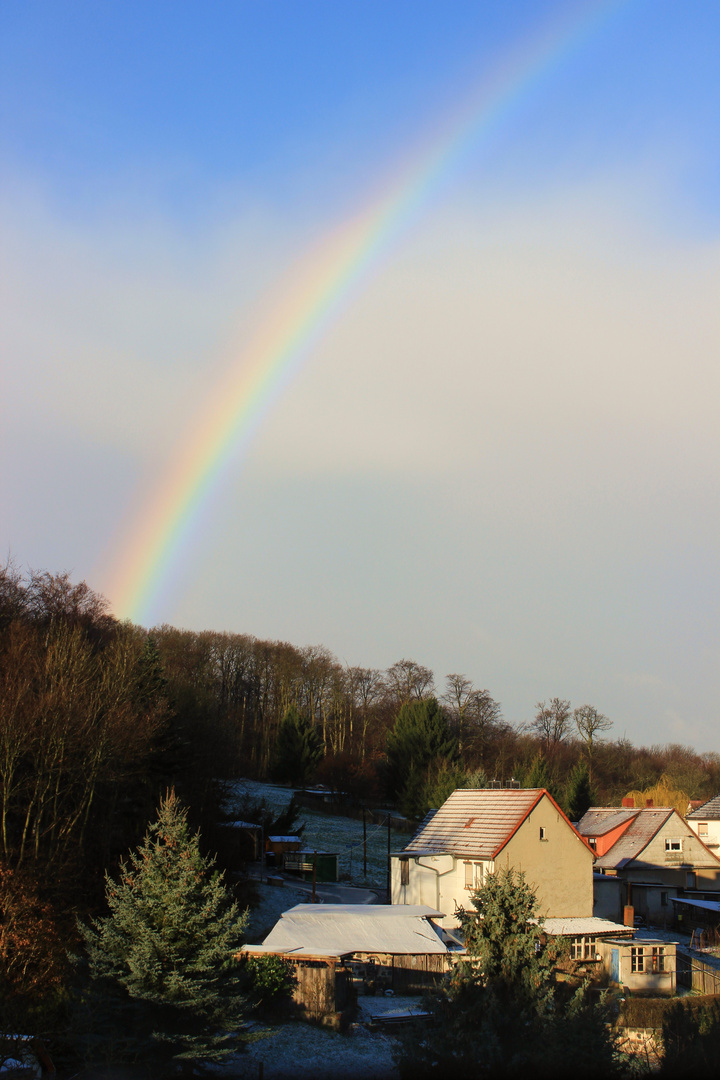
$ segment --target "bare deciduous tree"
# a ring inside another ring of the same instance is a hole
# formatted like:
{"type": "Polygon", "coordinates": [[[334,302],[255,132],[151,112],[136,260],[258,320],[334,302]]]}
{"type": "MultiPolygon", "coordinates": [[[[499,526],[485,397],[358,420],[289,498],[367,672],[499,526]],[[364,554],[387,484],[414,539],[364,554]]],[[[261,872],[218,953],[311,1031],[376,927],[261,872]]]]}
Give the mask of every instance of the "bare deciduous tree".
{"type": "Polygon", "coordinates": [[[486,689],[478,690],[464,674],[452,673],[446,676],[446,689],[442,699],[448,707],[457,733],[459,751],[462,755],[468,741],[483,737],[487,728],[501,718],[500,705],[494,700],[486,689]]]}
{"type": "Polygon", "coordinates": [[[395,699],[397,703],[401,705],[413,700],[421,701],[433,694],[434,688],[434,676],[431,670],[411,660],[402,659],[388,668],[385,674],[385,680],[388,691],[395,699]]]}
{"type": "Polygon", "coordinates": [[[531,726],[538,736],[546,742],[548,749],[552,749],[567,738],[570,731],[570,724],[572,713],[570,701],[556,697],[547,702],[543,701],[536,703],[537,712],[531,726]]]}
{"type": "Polygon", "coordinates": [[[594,707],[589,705],[582,705],[574,710],[574,719],[577,730],[580,736],[585,743],[589,757],[591,757],[595,740],[598,735],[612,726],[612,721],[594,707]]]}

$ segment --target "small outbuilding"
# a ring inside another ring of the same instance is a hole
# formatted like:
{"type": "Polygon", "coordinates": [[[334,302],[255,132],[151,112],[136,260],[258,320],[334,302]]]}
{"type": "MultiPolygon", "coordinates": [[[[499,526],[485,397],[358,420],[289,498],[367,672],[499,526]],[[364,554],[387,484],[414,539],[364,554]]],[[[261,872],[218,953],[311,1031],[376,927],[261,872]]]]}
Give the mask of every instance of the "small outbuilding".
{"type": "Polygon", "coordinates": [[[619,937],[598,939],[595,947],[610,981],[630,992],[652,995],[675,995],[677,986],[677,942],[653,939],[619,937]]]}
{"type": "Polygon", "coordinates": [[[298,979],[294,996],[295,1003],[304,1014],[315,1019],[328,1018],[328,1022],[339,1026],[344,1022],[341,1016],[350,1004],[348,981],[357,992],[375,993],[387,990],[404,994],[420,993],[439,982],[452,963],[453,955],[465,954],[460,941],[441,927],[442,913],[425,905],[326,905],[300,904],[284,913],[262,945],[246,945],[241,952],[247,955],[281,955],[293,963],[298,979]]]}

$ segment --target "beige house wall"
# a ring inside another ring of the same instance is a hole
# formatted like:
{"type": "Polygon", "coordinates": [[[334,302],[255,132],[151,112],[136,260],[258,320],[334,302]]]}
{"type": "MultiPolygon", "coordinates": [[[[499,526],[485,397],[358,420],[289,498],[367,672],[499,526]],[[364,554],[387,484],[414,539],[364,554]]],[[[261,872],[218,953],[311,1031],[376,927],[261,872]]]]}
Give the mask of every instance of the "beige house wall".
{"type": "Polygon", "coordinates": [[[529,883],[537,893],[540,913],[548,917],[590,917],[593,913],[593,854],[545,794],[498,856],[497,862],[447,855],[408,855],[408,884],[401,885],[401,854],[391,857],[391,903],[396,904],[427,904],[444,913],[442,925],[450,929],[458,926],[457,909],[461,907],[472,910],[472,890],[465,885],[469,865],[474,887],[480,887],[487,874],[507,865],[524,872],[529,883]],[[544,828],[544,838],[540,839],[540,828],[544,828]]]}
{"type": "Polygon", "coordinates": [[[523,871],[529,884],[534,888],[539,904],[539,913],[547,917],[591,917],[593,913],[593,854],[568,824],[546,794],[541,799],[497,857],[496,868],[508,866],[523,871]]]}
{"type": "Polygon", "coordinates": [[[676,812],[668,820],[628,869],[623,872],[623,876],[640,880],[661,882],[679,888],[693,888],[687,882],[686,874],[693,871],[696,875],[696,889],[709,891],[720,890],[720,861],[699,839],[687,823],[676,812]],[[683,848],[679,851],[667,851],[665,843],[669,840],[680,840],[683,848]]]}

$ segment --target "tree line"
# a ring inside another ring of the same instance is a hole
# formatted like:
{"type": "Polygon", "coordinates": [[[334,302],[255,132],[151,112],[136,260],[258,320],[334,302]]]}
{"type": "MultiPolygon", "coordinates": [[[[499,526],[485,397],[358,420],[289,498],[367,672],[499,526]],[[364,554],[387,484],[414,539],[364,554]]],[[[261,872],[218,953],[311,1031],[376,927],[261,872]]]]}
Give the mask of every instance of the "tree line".
{"type": "Polygon", "coordinates": [[[558,695],[536,703],[523,723],[509,723],[491,692],[462,673],[449,673],[442,680],[418,662],[404,658],[381,670],[340,663],[327,648],[261,640],[251,635],[188,631],[165,625],[148,630],[113,618],[105,601],[84,582],[74,583],[68,573],[22,572],[10,562],[0,569],[0,964],[6,993],[32,1000],[67,984],[67,950],[77,935],[76,918],[104,910],[104,873],[114,873],[127,852],[138,844],[163,795],[172,788],[187,809],[191,828],[200,828],[205,851],[222,853],[223,783],[238,777],[273,778],[293,784],[322,783],[366,806],[392,804],[417,819],[457,787],[503,782],[547,787],[574,819],[590,801],[612,805],[629,791],[672,790],[678,798],[708,798],[720,791],[720,755],[678,745],[637,747],[625,738],[610,738],[611,720],[590,704],[574,705],[558,695]]]}

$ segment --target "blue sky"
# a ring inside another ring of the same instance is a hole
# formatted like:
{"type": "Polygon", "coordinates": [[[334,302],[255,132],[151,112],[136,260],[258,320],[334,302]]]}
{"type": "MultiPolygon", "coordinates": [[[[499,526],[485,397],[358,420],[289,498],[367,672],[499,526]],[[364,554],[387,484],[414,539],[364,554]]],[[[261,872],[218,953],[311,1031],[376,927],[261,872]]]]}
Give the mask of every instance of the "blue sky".
{"type": "Polygon", "coordinates": [[[718,130],[720,10],[714,2],[563,3],[243,2],[229,3],[24,3],[0,8],[0,326],[2,353],[0,543],[24,565],[71,571],[102,590],[111,582],[110,563],[143,493],[157,484],[203,397],[228,363],[242,362],[242,345],[279,282],[326,233],[365,205],[414,151],[438,136],[485,79],[556,26],[578,20],[589,28],[469,146],[310,356],[196,530],[194,542],[164,588],[152,619],[327,646],[347,662],[384,667],[409,655],[437,672],[462,671],[495,694],[514,723],[531,719],[535,700],[557,695],[595,704],[634,742],[681,742],[718,750],[718,304],[720,137],[718,130]]]}

